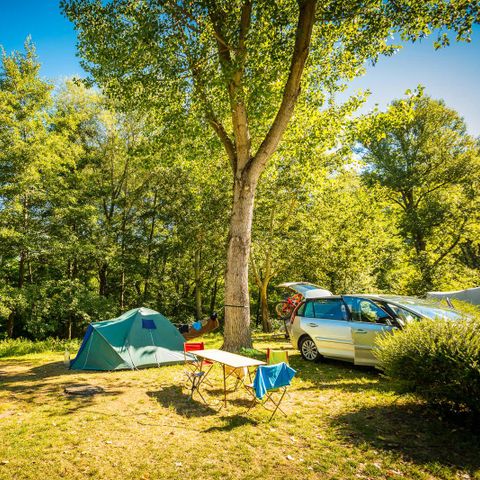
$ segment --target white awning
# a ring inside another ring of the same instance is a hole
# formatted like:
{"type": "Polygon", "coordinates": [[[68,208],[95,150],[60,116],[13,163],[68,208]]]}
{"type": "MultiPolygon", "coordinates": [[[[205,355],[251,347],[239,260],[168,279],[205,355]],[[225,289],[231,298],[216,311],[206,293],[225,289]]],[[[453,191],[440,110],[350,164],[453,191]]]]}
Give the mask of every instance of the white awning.
{"type": "Polygon", "coordinates": [[[475,287],[477,288],[472,288],[463,290],[443,292],[427,292],[427,298],[447,299],[455,299],[473,304],[474,305],[480,305],[480,287],[475,287]]]}

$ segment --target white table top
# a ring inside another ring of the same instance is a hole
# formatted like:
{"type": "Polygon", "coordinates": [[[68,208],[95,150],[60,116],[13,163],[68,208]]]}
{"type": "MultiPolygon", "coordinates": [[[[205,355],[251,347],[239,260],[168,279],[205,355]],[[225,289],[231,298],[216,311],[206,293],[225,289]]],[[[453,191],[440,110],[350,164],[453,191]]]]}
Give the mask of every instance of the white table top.
{"type": "Polygon", "coordinates": [[[195,356],[213,361],[235,368],[248,367],[261,365],[265,365],[266,362],[254,359],[240,355],[216,349],[207,349],[205,350],[200,350],[192,352],[195,356]]]}

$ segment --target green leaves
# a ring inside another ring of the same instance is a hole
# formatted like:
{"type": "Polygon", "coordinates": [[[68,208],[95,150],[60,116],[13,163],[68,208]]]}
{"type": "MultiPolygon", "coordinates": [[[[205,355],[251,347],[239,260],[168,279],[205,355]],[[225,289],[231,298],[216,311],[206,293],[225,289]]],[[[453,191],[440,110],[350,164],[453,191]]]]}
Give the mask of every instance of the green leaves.
{"type": "Polygon", "coordinates": [[[408,93],[405,99],[394,101],[386,112],[374,114],[363,119],[357,132],[362,146],[359,150],[367,166],[363,176],[367,183],[381,185],[388,199],[398,206],[398,224],[407,248],[412,248],[423,279],[411,287],[414,292],[432,289],[436,269],[450,255],[465,236],[469,225],[478,222],[477,196],[471,193],[480,176],[480,151],[477,142],[467,134],[465,124],[456,112],[446,107],[442,101],[437,101],[423,95],[423,88],[408,93]]]}
{"type": "Polygon", "coordinates": [[[460,411],[466,408],[478,414],[480,398],[480,325],[477,311],[471,318],[461,321],[427,320],[407,325],[406,329],[384,337],[379,342],[380,347],[377,351],[381,366],[386,375],[401,382],[411,390],[434,404],[460,411]]]}

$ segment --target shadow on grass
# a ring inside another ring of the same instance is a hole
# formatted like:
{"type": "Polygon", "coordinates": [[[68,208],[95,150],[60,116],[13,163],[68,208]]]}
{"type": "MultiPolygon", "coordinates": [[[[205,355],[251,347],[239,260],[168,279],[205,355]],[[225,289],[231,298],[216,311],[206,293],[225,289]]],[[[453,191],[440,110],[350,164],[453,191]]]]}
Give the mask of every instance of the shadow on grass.
{"type": "Polygon", "coordinates": [[[258,425],[258,422],[248,417],[243,416],[238,414],[226,417],[222,417],[222,419],[225,423],[222,425],[212,426],[204,430],[205,433],[219,431],[231,431],[236,428],[241,427],[247,425],[251,425],[255,426],[258,425]]]}
{"type": "MultiPolygon", "coordinates": [[[[68,370],[62,362],[54,362],[33,366],[35,363],[21,360],[12,362],[2,362],[2,368],[15,367],[12,371],[1,371],[0,378],[0,385],[3,390],[12,394],[14,400],[28,403],[47,404],[54,398],[58,399],[60,397],[67,402],[65,414],[68,414],[80,409],[90,406],[94,403],[94,399],[99,396],[116,396],[123,392],[114,390],[102,388],[93,395],[74,395],[65,393],[65,388],[87,386],[84,377],[80,383],[75,376],[78,372],[68,370]]],[[[85,373],[96,373],[94,372],[81,372],[85,373]]]]}
{"type": "Polygon", "coordinates": [[[471,430],[451,423],[440,417],[431,410],[426,409],[424,405],[414,403],[375,407],[366,407],[354,412],[343,414],[333,419],[332,423],[338,427],[347,441],[355,445],[370,444],[377,450],[392,451],[417,464],[434,464],[466,470],[472,474],[480,468],[480,435],[471,430]]]}
{"type": "Polygon", "coordinates": [[[318,363],[308,362],[297,356],[292,356],[290,364],[296,371],[296,377],[312,384],[309,386],[302,386],[295,389],[298,390],[317,390],[340,389],[346,392],[357,393],[368,391],[375,391],[381,393],[391,392],[395,390],[395,386],[381,375],[379,371],[372,367],[357,366],[349,363],[330,359],[325,359],[318,363]]]}
{"type": "MultiPolygon", "coordinates": [[[[207,405],[200,400],[198,394],[194,394],[194,398],[192,399],[189,394],[185,393],[181,386],[175,385],[171,385],[165,387],[160,390],[152,392],[147,392],[147,395],[155,400],[164,407],[175,410],[176,413],[187,418],[198,417],[203,417],[217,414],[218,410],[209,405],[207,405]]],[[[202,389],[202,395],[206,395],[202,389]]],[[[208,397],[204,398],[208,401],[208,397]]]]}

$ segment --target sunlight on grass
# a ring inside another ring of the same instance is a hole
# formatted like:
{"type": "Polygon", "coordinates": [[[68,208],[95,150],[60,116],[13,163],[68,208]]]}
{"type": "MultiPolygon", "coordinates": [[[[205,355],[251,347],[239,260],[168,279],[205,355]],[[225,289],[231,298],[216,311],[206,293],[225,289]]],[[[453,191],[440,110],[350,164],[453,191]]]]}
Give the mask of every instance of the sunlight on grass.
{"type": "Polygon", "coordinates": [[[42,341],[32,341],[27,339],[19,338],[17,339],[10,339],[0,340],[0,358],[19,356],[23,356],[34,353],[51,352],[62,352],[66,349],[72,352],[78,350],[80,343],[79,339],[69,340],[63,340],[52,338],[42,341]]]}
{"type": "MultiPolygon", "coordinates": [[[[289,417],[278,416],[268,424],[269,412],[259,407],[246,413],[248,403],[243,389],[230,394],[228,407],[219,409],[221,393],[221,369],[215,366],[206,394],[211,406],[190,399],[184,385],[183,365],[132,371],[106,372],[82,372],[65,370],[61,353],[42,353],[0,360],[1,389],[0,400],[0,479],[68,478],[73,479],[95,478],[110,479],[122,478],[143,479],[174,478],[225,479],[292,478],[302,479],[415,478],[480,478],[480,447],[478,438],[460,427],[450,425],[426,412],[423,405],[409,397],[399,397],[393,386],[372,370],[332,361],[316,365],[305,362],[291,349],[291,364],[298,372],[283,404],[289,417]],[[64,393],[65,387],[86,384],[101,387],[103,392],[90,397],[69,396],[64,393]]],[[[284,341],[255,343],[255,348],[264,352],[267,346],[290,348],[284,341]]],[[[222,343],[219,334],[205,337],[208,347],[218,348],[222,343]]]]}

